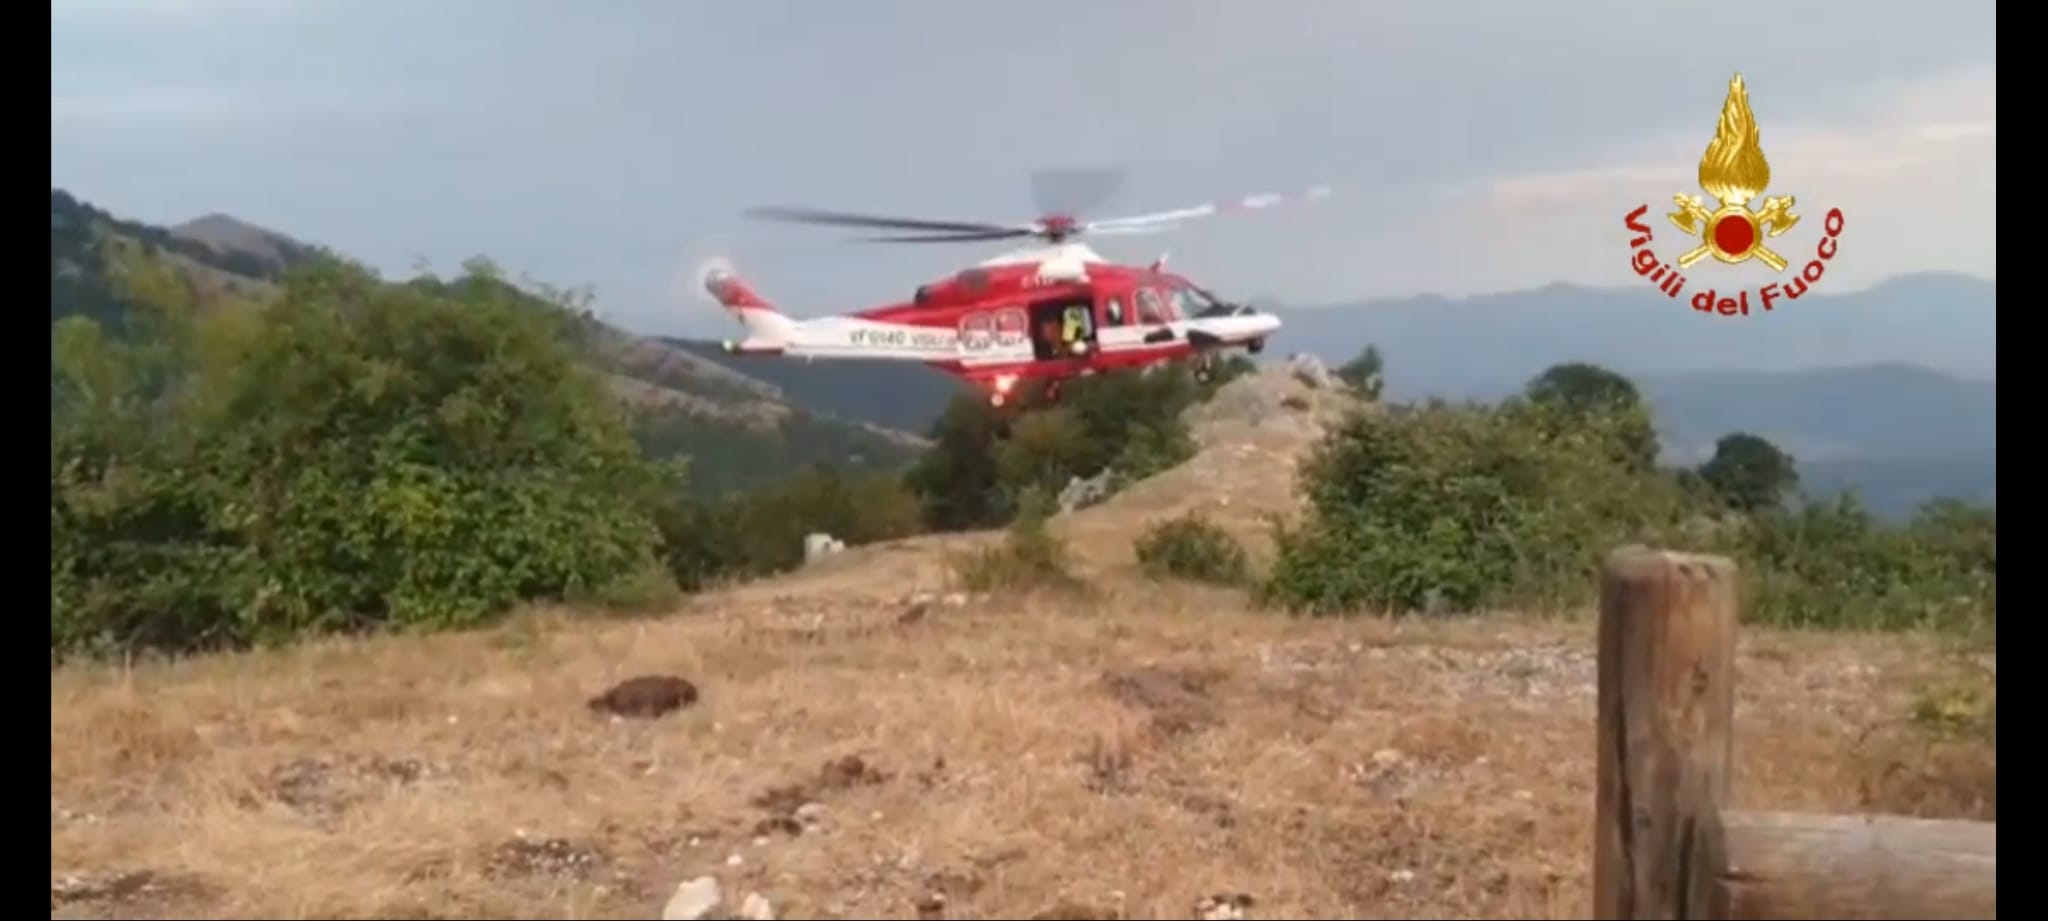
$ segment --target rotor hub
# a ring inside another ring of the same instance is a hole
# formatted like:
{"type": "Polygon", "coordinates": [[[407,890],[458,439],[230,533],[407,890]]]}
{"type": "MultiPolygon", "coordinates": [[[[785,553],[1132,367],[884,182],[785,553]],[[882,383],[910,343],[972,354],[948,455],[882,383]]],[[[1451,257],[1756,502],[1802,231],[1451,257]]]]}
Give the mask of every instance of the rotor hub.
{"type": "Polygon", "coordinates": [[[1039,223],[1042,228],[1041,235],[1050,242],[1063,242],[1081,229],[1080,224],[1073,216],[1062,214],[1044,216],[1039,223]]]}

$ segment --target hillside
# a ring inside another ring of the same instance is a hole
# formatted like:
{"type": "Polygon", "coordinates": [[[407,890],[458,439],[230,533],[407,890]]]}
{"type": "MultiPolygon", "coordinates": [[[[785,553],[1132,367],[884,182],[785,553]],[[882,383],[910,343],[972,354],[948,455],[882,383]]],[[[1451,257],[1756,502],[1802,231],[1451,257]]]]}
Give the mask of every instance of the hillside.
{"type": "MultiPolygon", "coordinates": [[[[1236,381],[1188,414],[1196,456],[1094,507],[1053,519],[1088,593],[961,592],[948,562],[1000,539],[991,533],[920,537],[860,547],[797,573],[704,594],[659,619],[597,619],[539,610],[494,630],[342,641],[168,663],[63,667],[51,680],[52,917],[651,917],[685,879],[715,878],[730,910],[755,893],[782,918],[1209,918],[1203,899],[1249,897],[1253,918],[1583,918],[1593,799],[1594,639],[1588,621],[1502,613],[1461,619],[1289,618],[1258,610],[1243,592],[1151,580],[1136,569],[1131,540],[1153,522],[1197,509],[1258,546],[1264,515],[1295,512],[1297,464],[1354,401],[1274,369],[1236,381]],[[656,722],[597,716],[583,702],[621,678],[652,672],[685,675],[701,692],[692,706],[656,722]]],[[[1931,691],[1995,665],[1995,652],[1964,655],[1923,636],[1825,636],[1748,624],[1739,650],[1741,755],[1733,782],[1747,807],[1995,818],[1995,746],[1958,736],[1932,736],[1917,722],[1931,691]]]]}
{"type": "MultiPolygon", "coordinates": [[[[908,461],[923,444],[921,437],[813,404],[774,385],[659,341],[606,326],[585,314],[587,360],[606,375],[615,394],[633,406],[639,439],[650,452],[693,457],[692,488],[711,494],[771,481],[818,463],[863,467],[894,467],[908,461]]],[[[285,235],[222,215],[210,215],[167,229],[120,218],[54,188],[51,195],[52,323],[74,314],[116,324],[133,307],[118,294],[107,273],[110,255],[134,251],[170,260],[210,303],[243,299],[259,303],[272,292],[280,275],[322,251],[285,235]]]]}
{"type": "Polygon", "coordinates": [[[1729,431],[1746,430],[1772,438],[1804,461],[1819,462],[1861,458],[1917,460],[1996,455],[1996,384],[1957,378],[1908,364],[1888,364],[1782,372],[1705,372],[1645,376],[1637,380],[1660,415],[1668,450],[1703,457],[1716,437],[1729,431]]]}
{"type": "Polygon", "coordinates": [[[1673,462],[1696,463],[1712,455],[1714,441],[1726,432],[1745,431],[1767,437],[1798,459],[1804,493],[1825,496],[1851,487],[1879,514],[1900,519],[1925,500],[1944,496],[1994,505],[1996,492],[1996,386],[1993,382],[1963,379],[1899,362],[1864,366],[1793,371],[1711,372],[1646,376],[1637,381],[1656,412],[1666,453],[1673,462]]]}
{"type": "Polygon", "coordinates": [[[811,362],[777,360],[729,354],[716,342],[660,336],[659,341],[689,355],[771,384],[802,404],[837,415],[903,431],[924,432],[963,387],[958,379],[923,365],[902,362],[834,360],[811,362]]]}

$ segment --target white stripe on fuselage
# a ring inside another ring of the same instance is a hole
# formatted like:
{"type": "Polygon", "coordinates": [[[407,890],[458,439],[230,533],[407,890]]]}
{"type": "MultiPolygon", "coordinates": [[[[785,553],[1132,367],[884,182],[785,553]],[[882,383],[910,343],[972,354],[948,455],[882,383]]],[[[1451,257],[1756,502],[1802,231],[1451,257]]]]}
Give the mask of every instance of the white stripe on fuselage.
{"type": "MultiPolygon", "coordinates": [[[[999,338],[992,334],[979,338],[984,347],[964,349],[958,329],[883,322],[849,317],[829,317],[796,324],[783,341],[752,338],[745,345],[755,348],[780,348],[785,355],[796,357],[931,361],[958,361],[970,367],[1028,362],[1036,360],[1032,341],[1022,332],[999,338]]],[[[1097,328],[1097,348],[1104,353],[1122,353],[1172,349],[1184,343],[1190,329],[1199,329],[1229,343],[1240,343],[1263,333],[1263,318],[1234,316],[1097,328]],[[1174,338],[1151,343],[1145,339],[1163,329],[1171,329],[1174,338]]]]}

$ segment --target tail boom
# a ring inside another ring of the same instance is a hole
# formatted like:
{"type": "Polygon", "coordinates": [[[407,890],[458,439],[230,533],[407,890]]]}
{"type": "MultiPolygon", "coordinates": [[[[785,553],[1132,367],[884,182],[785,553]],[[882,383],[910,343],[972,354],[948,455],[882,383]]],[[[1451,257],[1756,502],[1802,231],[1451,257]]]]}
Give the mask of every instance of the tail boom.
{"type": "Polygon", "coordinates": [[[786,349],[797,325],[729,269],[713,266],[703,275],[703,285],[707,293],[740,322],[748,335],[743,341],[725,343],[727,352],[758,354],[779,354],[786,349]]]}

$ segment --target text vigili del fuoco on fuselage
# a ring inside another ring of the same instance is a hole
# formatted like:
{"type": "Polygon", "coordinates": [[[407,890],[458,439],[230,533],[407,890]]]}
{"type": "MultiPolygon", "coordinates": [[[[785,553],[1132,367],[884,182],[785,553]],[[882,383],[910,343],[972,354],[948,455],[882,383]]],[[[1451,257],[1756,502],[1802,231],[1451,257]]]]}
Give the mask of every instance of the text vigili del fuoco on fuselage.
{"type": "MultiPolygon", "coordinates": [[[[1769,282],[1757,290],[1757,301],[1763,311],[1771,311],[1778,299],[1796,300],[1823,276],[1827,263],[1836,255],[1839,237],[1844,226],[1843,211],[1833,207],[1825,214],[1823,233],[1816,246],[1815,257],[1806,263],[1789,282],[1769,282]]],[[[1650,227],[1641,221],[1650,207],[1644,203],[1624,216],[1625,227],[1637,235],[1630,242],[1632,253],[1631,266],[1637,274],[1646,278],[1672,299],[1679,298],[1687,280],[1675,267],[1662,261],[1649,247],[1653,234],[1650,227]]],[[[1749,315],[1751,306],[1750,291],[1745,289],[1730,297],[1717,297],[1715,289],[1709,288],[1693,294],[1690,303],[1695,311],[1726,316],[1749,315]]]]}

